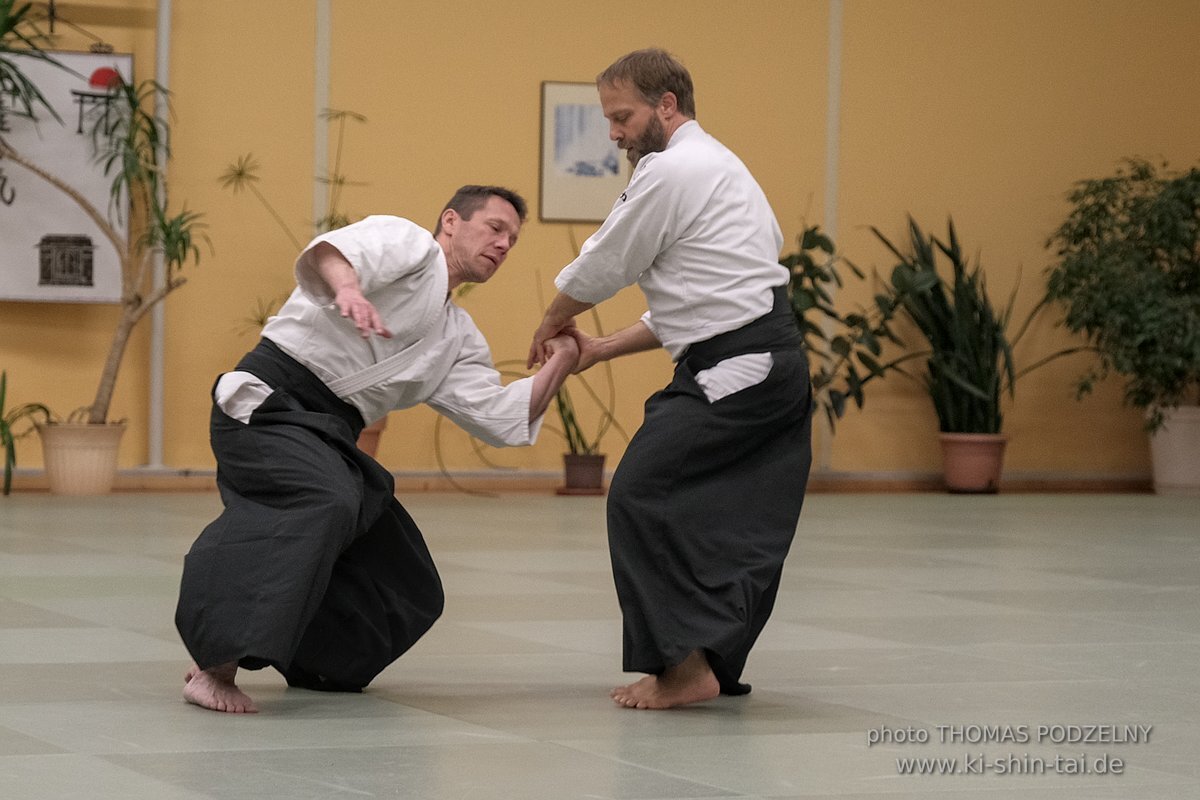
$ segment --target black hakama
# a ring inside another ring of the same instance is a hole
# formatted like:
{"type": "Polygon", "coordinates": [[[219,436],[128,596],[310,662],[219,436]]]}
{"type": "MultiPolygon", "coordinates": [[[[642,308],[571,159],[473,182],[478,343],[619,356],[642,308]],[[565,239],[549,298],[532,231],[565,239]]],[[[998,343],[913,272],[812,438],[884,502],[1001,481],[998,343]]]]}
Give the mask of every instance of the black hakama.
{"type": "Polygon", "coordinates": [[[361,689],[427,631],[443,610],[442,583],[418,527],[394,496],[393,476],[355,446],[363,422],[358,410],[336,397],[310,372],[266,339],[236,367],[256,375],[275,390],[244,424],[227,416],[214,404],[211,425],[212,446],[218,462],[217,483],[226,509],[204,529],[185,559],[175,625],[200,669],[236,661],[243,668],[275,667],[294,685],[317,689],[354,691],[361,689]]]}
{"type": "Polygon", "coordinates": [[[634,436],[613,477],[608,500],[609,543],[616,587],[623,615],[624,670],[657,674],[683,661],[693,650],[703,649],[725,694],[744,694],[750,688],[739,682],[748,654],[772,611],[784,561],[797,528],[811,461],[811,393],[808,366],[792,313],[782,292],[778,292],[774,311],[742,328],[690,346],[677,363],[672,383],[647,400],[643,425],[634,436]],[[694,374],[734,355],[771,351],[774,363],[765,381],[710,403],[694,374]]]}

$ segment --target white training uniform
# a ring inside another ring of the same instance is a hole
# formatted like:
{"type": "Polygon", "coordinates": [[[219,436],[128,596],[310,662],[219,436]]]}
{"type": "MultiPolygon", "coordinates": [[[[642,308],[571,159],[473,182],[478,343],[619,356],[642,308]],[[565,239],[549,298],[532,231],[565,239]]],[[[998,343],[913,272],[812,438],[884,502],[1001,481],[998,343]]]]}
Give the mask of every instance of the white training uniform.
{"type": "MultiPolygon", "coordinates": [[[[637,165],[626,191],[619,197],[601,228],[585,242],[578,257],[560,272],[555,282],[559,291],[581,302],[596,304],[635,282],[645,294],[648,310],[641,319],[676,361],[689,345],[738,328],[772,310],[772,288],[788,283],[788,271],[778,262],[783,236],[763,191],[736,155],[691,120],[675,131],[664,151],[644,155],[637,165]]],[[[762,381],[771,367],[768,353],[733,357],[696,377],[712,401],[762,381]]]]}
{"type": "Polygon", "coordinates": [[[555,280],[560,293],[584,302],[597,303],[634,282],[644,291],[649,311],[641,318],[677,363],[671,383],[646,401],[643,419],[610,482],[606,510],[610,557],[623,620],[623,670],[657,675],[703,651],[723,694],[743,694],[750,689],[740,681],[746,658],[770,614],[785,557],[796,530],[811,458],[809,374],[797,325],[783,290],[790,276],[777,260],[783,237],[763,192],[741,161],[691,120],[674,131],[664,151],[644,155],[604,224],[555,280]]]}
{"type": "MultiPolygon", "coordinates": [[[[467,312],[449,300],[447,267],[442,249],[430,233],[409,220],[393,216],[377,215],[316,237],[295,261],[297,288],[261,333],[310,370],[340,398],[356,407],[368,424],[391,411],[426,403],[474,436],[494,446],[525,446],[535,441],[543,418],[528,422],[533,378],[523,378],[502,386],[484,337],[467,312]],[[334,246],[355,268],[364,296],[373,303],[393,338],[362,338],[352,321],[341,316],[326,285],[317,272],[313,249],[321,241],[334,246]]],[[[217,403],[228,416],[245,421],[272,390],[255,376],[242,371],[224,374],[215,391],[217,403]]]]}

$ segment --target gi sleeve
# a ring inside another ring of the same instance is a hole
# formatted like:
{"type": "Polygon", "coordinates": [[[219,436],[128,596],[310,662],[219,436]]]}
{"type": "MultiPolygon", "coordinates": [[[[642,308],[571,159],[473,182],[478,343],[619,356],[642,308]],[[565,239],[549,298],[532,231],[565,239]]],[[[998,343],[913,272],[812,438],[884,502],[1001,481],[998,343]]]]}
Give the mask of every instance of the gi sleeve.
{"type": "Polygon", "coordinates": [[[313,250],[318,243],[326,242],[335,247],[350,263],[357,273],[362,293],[367,295],[412,273],[438,256],[440,247],[430,233],[409,220],[394,216],[374,215],[344,227],[319,235],[308,244],[295,263],[295,274],[299,288],[317,305],[326,305],[335,299],[317,270],[313,250]]]}
{"type": "Polygon", "coordinates": [[[522,378],[505,385],[501,385],[501,376],[493,364],[488,347],[481,333],[475,328],[467,336],[458,358],[448,374],[426,402],[431,407],[448,418],[471,435],[494,447],[531,445],[535,442],[542,425],[544,414],[530,423],[529,417],[533,377],[522,378]]]}
{"type": "Polygon", "coordinates": [[[693,214],[684,191],[686,180],[675,166],[664,162],[657,153],[643,157],[629,184],[598,231],[585,242],[578,257],[561,271],[555,281],[556,289],[581,302],[596,304],[611,297],[623,288],[634,283],[664,249],[678,238],[684,227],[683,223],[693,214]]]}

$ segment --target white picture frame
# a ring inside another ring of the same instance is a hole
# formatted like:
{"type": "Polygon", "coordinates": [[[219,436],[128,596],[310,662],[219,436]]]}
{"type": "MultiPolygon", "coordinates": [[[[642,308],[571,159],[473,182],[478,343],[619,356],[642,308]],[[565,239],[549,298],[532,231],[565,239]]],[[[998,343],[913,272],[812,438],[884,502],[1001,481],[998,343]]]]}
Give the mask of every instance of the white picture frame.
{"type": "Polygon", "coordinates": [[[541,85],[541,130],[539,194],[539,219],[544,222],[603,222],[628,183],[632,168],[624,154],[608,136],[608,122],[604,117],[596,88],[593,83],[545,81],[541,85]]]}
{"type": "MultiPolygon", "coordinates": [[[[0,159],[0,270],[0,300],[84,303],[115,303],[121,300],[120,262],[115,247],[79,205],[53,185],[9,159],[0,159]]],[[[63,120],[61,124],[41,107],[36,121],[14,114],[5,99],[0,99],[0,134],[18,153],[70,185],[109,219],[126,247],[128,242],[128,203],[114,208],[110,201],[111,180],[95,157],[91,132],[96,113],[103,113],[112,69],[126,82],[132,82],[133,62],[131,54],[51,52],[47,53],[68,70],[22,54],[9,54],[63,120]]]]}

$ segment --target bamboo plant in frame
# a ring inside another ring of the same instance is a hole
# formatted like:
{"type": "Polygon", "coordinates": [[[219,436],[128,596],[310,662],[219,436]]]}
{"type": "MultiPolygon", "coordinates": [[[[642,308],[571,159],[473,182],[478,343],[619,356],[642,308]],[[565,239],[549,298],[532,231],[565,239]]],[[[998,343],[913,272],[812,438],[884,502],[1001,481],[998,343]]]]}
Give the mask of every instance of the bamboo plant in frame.
{"type": "Polygon", "coordinates": [[[544,222],[602,222],[629,181],[630,167],[623,154],[608,135],[608,123],[604,116],[595,85],[591,83],[543,82],[541,98],[541,147],[539,219],[544,222]]]}

